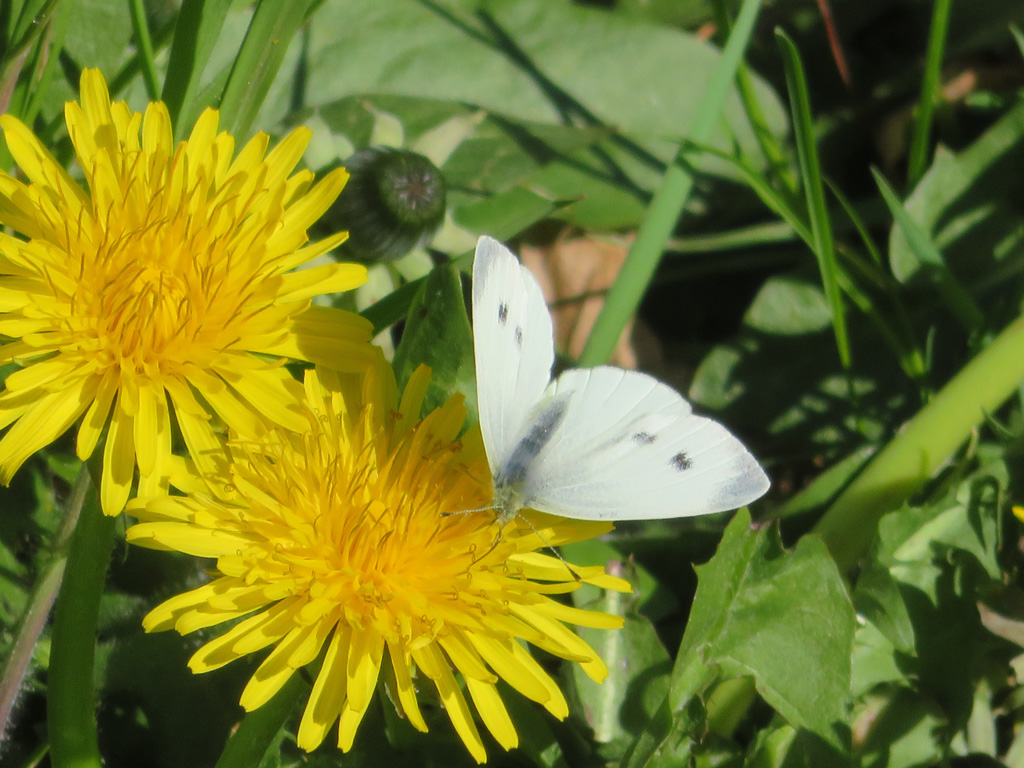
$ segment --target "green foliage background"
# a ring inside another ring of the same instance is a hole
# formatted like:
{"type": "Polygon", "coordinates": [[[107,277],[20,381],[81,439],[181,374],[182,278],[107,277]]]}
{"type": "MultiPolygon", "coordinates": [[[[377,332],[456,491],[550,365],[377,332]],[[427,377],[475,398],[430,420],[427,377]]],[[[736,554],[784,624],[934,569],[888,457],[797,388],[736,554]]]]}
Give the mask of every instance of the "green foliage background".
{"type": "MultiPolygon", "coordinates": [[[[389,333],[400,384],[424,360],[436,370],[430,406],[461,390],[474,403],[471,338],[460,276],[476,233],[544,245],[564,231],[611,239],[655,230],[674,173],[680,193],[661,224],[672,236],[651,282],[643,269],[642,237],[614,290],[646,297],[638,312],[664,350],[659,373],[744,439],[772,474],[774,490],[749,513],[623,525],[607,538],[566,548],[573,562],[606,564],[636,585],[632,596],[579,589],[574,602],[625,616],[621,633],[580,630],[608,662],[611,678],[597,687],[571,665],[542,660],[561,675],[574,711],[562,724],[505,690],[523,745],[511,754],[487,747],[494,765],[539,766],[1023,766],[1024,591],[1020,590],[1021,528],[1009,509],[1021,500],[1024,261],[1024,97],[1023,6],[1012,0],[829,0],[850,83],[844,85],[818,2],[742,3],[758,16],[749,37],[740,31],[739,4],[722,0],[337,0],[251,3],[222,0],[8,0],[0,5],[0,96],[66,162],[73,158],[61,115],[84,67],[100,67],[114,95],[138,109],[150,98],[168,102],[180,138],[204,106],[215,105],[238,138],[308,124],[316,133],[306,161],[316,171],[341,162],[354,149],[382,142],[416,148],[438,159],[448,185],[450,222],[426,252],[371,269],[371,283],[349,302],[389,333]],[[743,60],[716,108],[707,95],[733,22],[743,60]]],[[[424,703],[431,733],[417,734],[380,695],[346,756],[328,744],[307,756],[293,745],[301,676],[270,705],[243,720],[237,696],[258,660],[193,677],[184,662],[215,631],[145,635],[139,621],[159,601],[203,582],[205,562],[126,546],[119,536],[100,605],[95,682],[100,751],[107,766],[469,765],[471,761],[435,700],[424,703]]],[[[61,522],[77,469],[68,439],[33,459],[0,495],[0,661],[13,647],[34,588],[62,543],[61,522]]],[[[46,708],[50,631],[37,643],[0,751],[3,766],[49,765],[46,708]]],[[[583,360],[593,364],[621,329],[597,328],[583,360]]]]}

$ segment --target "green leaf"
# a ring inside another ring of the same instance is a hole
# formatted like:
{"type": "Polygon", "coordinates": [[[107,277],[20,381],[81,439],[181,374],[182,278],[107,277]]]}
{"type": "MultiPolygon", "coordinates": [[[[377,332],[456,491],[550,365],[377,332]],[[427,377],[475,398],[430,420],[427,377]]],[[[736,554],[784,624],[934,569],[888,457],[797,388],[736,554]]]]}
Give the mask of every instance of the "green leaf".
{"type": "Polygon", "coordinates": [[[401,341],[396,350],[394,365],[398,385],[401,390],[420,363],[430,366],[432,375],[423,410],[428,412],[441,405],[456,391],[465,395],[469,412],[475,414],[476,397],[473,360],[472,333],[465,307],[459,272],[450,265],[436,267],[423,281],[410,307],[401,341]]]}
{"type": "Polygon", "coordinates": [[[828,304],[821,289],[817,284],[791,276],[771,277],[764,285],[749,308],[745,320],[751,326],[770,334],[787,335],[799,335],[817,332],[828,328],[832,322],[828,304]]]}
{"type": "MultiPolygon", "coordinates": [[[[680,87],[679,72],[692,82],[706,82],[721,58],[716,49],[691,34],[626,19],[620,15],[547,0],[498,0],[482,3],[450,3],[362,2],[358,0],[327,0],[310,31],[309,105],[324,104],[348,95],[382,93],[434,98],[471,104],[533,122],[565,124],[567,113],[585,114],[627,132],[680,139],[695,116],[703,89],[680,87]]],[[[725,113],[730,130],[718,133],[723,148],[734,136],[743,148],[756,149],[756,142],[734,91],[725,113]]],[[[762,81],[757,95],[775,132],[784,133],[785,118],[777,97],[762,81]]]]}
{"type": "Polygon", "coordinates": [[[487,199],[473,205],[466,206],[457,211],[456,222],[461,226],[478,233],[487,233],[500,240],[507,240],[532,224],[551,214],[561,207],[570,204],[568,201],[558,202],[521,187],[515,187],[507,192],[487,199]]]}
{"type": "Polygon", "coordinates": [[[872,169],[872,173],[885,201],[898,225],[906,237],[918,261],[935,283],[938,291],[950,309],[968,330],[978,329],[984,321],[984,315],[969,294],[947,267],[944,259],[926,231],[921,228],[908,213],[901,202],[885,179],[876,169],[872,169]]]}
{"type": "MultiPolygon", "coordinates": [[[[1024,216],[1018,203],[1024,191],[1024,181],[1016,174],[1005,173],[1002,169],[1024,165],[1024,102],[1011,109],[967,148],[955,153],[940,146],[930,167],[906,200],[904,206],[906,213],[940,250],[950,269],[964,281],[998,281],[1000,273],[1024,238],[1024,216]]],[[[893,226],[889,240],[889,256],[893,272],[902,282],[910,282],[928,263],[928,254],[919,253],[907,232],[900,226],[893,226]]]]}
{"type": "MultiPolygon", "coordinates": [[[[74,0],[69,11],[69,27],[64,43],[65,50],[81,68],[92,67],[98,68],[108,76],[115,71],[126,57],[132,32],[131,16],[126,11],[123,0],[74,0]]],[[[77,91],[78,82],[74,84],[77,91]]]]}
{"type": "Polygon", "coordinates": [[[674,711],[679,711],[716,676],[751,676],[760,695],[793,726],[806,729],[839,750],[847,750],[846,710],[850,694],[850,659],[855,620],[844,582],[821,540],[806,536],[793,551],[783,552],[775,528],[750,529],[749,513],[739,512],[726,531],[716,554],[708,564],[698,567],[698,589],[673,673],[670,700],[674,711]]]}

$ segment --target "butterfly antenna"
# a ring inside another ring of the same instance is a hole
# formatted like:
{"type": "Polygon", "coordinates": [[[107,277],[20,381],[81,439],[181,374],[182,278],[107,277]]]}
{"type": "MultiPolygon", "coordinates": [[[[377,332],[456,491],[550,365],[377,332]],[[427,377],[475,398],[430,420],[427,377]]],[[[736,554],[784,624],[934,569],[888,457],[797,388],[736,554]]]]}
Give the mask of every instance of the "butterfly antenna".
{"type": "Polygon", "coordinates": [[[445,512],[440,512],[438,517],[445,517],[455,515],[460,515],[486,511],[492,511],[498,508],[493,504],[477,508],[460,510],[456,510],[445,512]]]}

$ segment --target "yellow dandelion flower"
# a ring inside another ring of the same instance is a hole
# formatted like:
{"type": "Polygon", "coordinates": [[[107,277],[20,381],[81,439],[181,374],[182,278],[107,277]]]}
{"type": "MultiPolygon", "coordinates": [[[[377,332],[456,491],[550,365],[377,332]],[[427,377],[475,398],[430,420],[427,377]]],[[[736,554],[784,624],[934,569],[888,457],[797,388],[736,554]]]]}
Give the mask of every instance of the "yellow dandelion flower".
{"type": "Polygon", "coordinates": [[[561,719],[569,713],[564,695],[520,640],[577,663],[596,681],[608,673],[601,659],[567,624],[612,629],[622,624],[616,616],[571,607],[550,596],[575,590],[582,582],[628,591],[628,584],[595,567],[573,569],[544,551],[547,547],[604,533],[611,525],[537,515],[513,520],[500,530],[491,513],[441,514],[479,507],[490,499],[490,477],[478,432],[459,440],[466,409],[457,397],[417,422],[430,373],[422,369],[413,376],[399,404],[390,368],[380,365],[366,376],[361,390],[326,372],[307,374],[308,429],[304,435],[274,429],[258,441],[233,442],[229,474],[208,480],[205,493],[133,501],[129,508],[144,521],[128,529],[128,539],[137,544],[217,559],[217,575],[210,583],[162,603],[143,620],[147,631],[175,629],[183,634],[241,618],[230,630],[200,648],[188,663],[195,673],[213,670],[254,651],[274,646],[242,692],[241,705],[249,711],[268,701],[296,670],[324,655],[298,729],[298,744],[307,751],[317,747],[337,720],[339,747],[348,751],[380,677],[385,679],[391,699],[415,728],[426,731],[413,679],[433,685],[458,735],[478,762],[487,759],[470,704],[498,743],[507,750],[518,745],[517,733],[495,685],[501,679],[561,719]]]}
{"type": "Polygon", "coordinates": [[[88,458],[106,429],[101,490],[103,511],[117,515],[127,501],[137,465],[142,493],[165,491],[172,466],[170,419],[172,411],[194,461],[211,466],[218,444],[210,420],[211,411],[241,434],[258,435],[271,424],[302,429],[301,387],[279,363],[285,357],[355,369],[370,364],[369,324],[351,314],[309,305],[314,295],[354,288],[366,280],[363,266],[333,263],[299,271],[294,269],[340,244],[345,232],[308,246],[306,230],[336,199],[348,176],[340,169],[314,185],[310,171],[293,172],[309,139],[308,130],[295,130],[268,153],[268,136],[259,133],[236,154],[233,137],[218,130],[218,112],[206,110],[186,141],[174,146],[169,113],[163,103],[151,103],[143,115],[112,101],[100,72],[87,69],[81,76],[80,101],[66,104],[66,123],[87,188],[80,187],[23,123],[10,116],[0,117],[7,143],[28,184],[0,172],[0,222],[24,237],[0,234],[0,363],[21,363],[0,394],[0,428],[11,427],[0,442],[0,480],[6,484],[27,458],[65,432],[84,413],[77,435],[77,455],[88,458]]]}

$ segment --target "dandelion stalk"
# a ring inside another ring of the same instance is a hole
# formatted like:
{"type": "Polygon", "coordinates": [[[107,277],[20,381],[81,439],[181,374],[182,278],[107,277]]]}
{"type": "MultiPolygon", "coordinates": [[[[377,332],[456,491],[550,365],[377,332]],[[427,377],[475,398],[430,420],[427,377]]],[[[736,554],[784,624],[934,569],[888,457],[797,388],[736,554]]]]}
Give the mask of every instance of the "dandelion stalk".
{"type": "MultiPolygon", "coordinates": [[[[57,602],[52,635],[52,646],[48,678],[48,721],[52,763],[55,768],[99,768],[102,764],[99,754],[96,727],[95,696],[93,686],[97,616],[114,539],[115,519],[102,514],[94,485],[86,495],[81,515],[72,538],[65,576],[57,602]]],[[[98,471],[95,461],[89,471],[98,471]]]]}
{"type": "Polygon", "coordinates": [[[1024,378],[1024,316],[1010,324],[951,380],[891,441],[867,466],[830,507],[815,528],[825,541],[842,570],[851,568],[869,547],[880,518],[900,505],[927,481],[984,420],[1011,396],[1024,378]]]}

